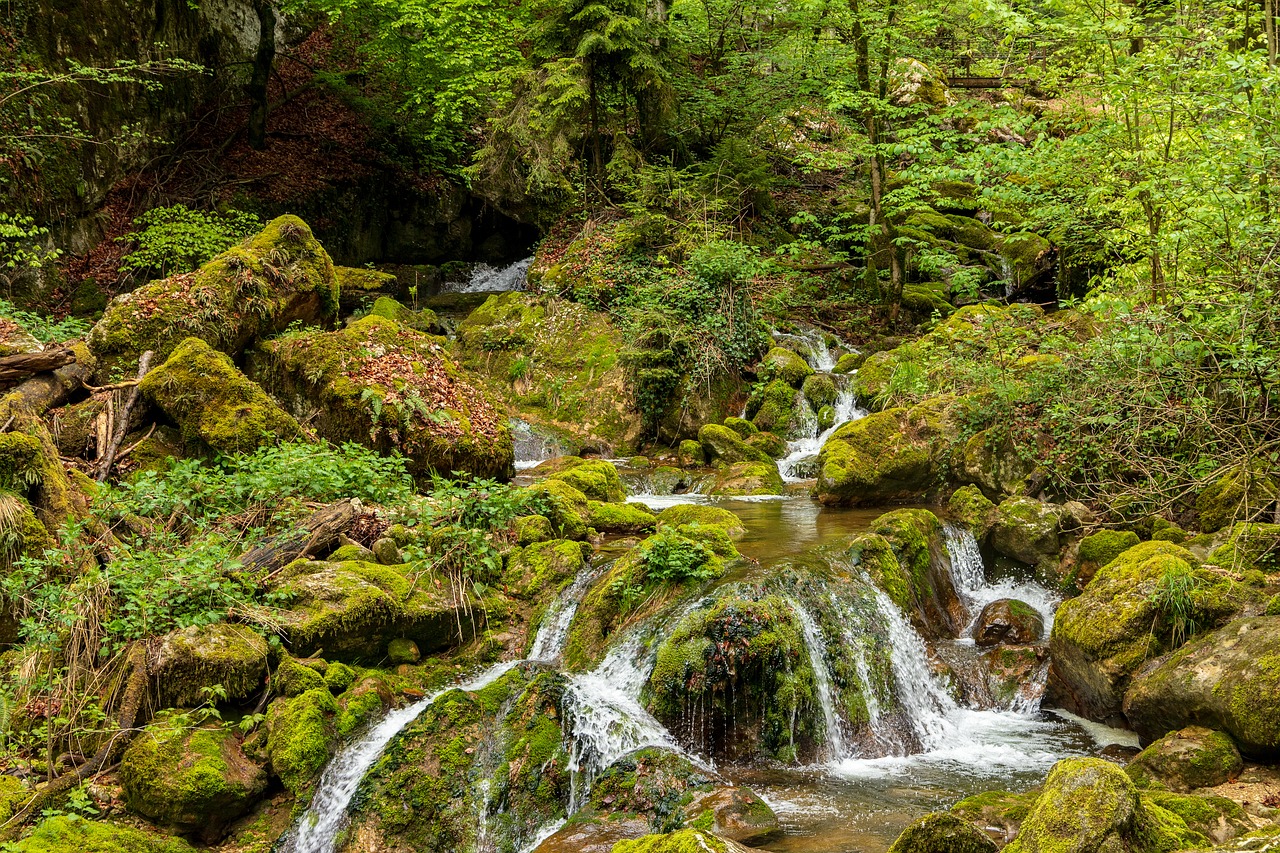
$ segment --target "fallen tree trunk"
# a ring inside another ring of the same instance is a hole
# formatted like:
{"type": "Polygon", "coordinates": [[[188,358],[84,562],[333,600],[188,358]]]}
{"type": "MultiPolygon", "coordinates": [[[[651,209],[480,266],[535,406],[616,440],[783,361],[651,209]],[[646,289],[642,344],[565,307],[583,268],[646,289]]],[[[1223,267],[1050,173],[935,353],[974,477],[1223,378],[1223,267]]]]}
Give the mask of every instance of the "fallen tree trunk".
{"type": "Polygon", "coordinates": [[[316,511],[297,528],[279,536],[273,541],[250,550],[240,557],[240,561],[248,570],[274,572],[296,559],[313,555],[335,544],[341,535],[350,530],[361,511],[360,501],[352,499],[333,504],[316,511]]]}
{"type": "Polygon", "coordinates": [[[70,347],[52,347],[36,352],[18,353],[0,357],[0,383],[7,384],[21,381],[33,375],[57,369],[75,361],[76,356],[70,347]]]}
{"type": "Polygon", "coordinates": [[[74,361],[55,369],[43,372],[30,378],[5,393],[12,402],[19,402],[32,412],[39,415],[67,401],[69,397],[84,385],[92,372],[92,365],[74,361]]]}

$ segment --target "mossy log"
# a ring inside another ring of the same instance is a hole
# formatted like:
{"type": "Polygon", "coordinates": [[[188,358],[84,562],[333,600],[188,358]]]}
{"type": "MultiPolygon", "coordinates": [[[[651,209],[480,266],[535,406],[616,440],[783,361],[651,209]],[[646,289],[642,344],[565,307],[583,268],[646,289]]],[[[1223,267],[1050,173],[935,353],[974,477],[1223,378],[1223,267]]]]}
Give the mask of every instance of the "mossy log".
{"type": "Polygon", "coordinates": [[[296,528],[267,543],[255,547],[240,557],[240,561],[248,570],[272,572],[283,567],[298,558],[313,555],[333,546],[341,536],[350,530],[361,508],[358,500],[351,499],[332,504],[316,511],[296,528]]]}

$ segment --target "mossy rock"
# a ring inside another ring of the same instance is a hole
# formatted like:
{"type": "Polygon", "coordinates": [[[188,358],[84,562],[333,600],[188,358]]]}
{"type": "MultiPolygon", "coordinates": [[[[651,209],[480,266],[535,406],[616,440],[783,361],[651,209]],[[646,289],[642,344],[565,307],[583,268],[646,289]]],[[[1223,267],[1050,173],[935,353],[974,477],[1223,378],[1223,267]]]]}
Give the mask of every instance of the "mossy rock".
{"type": "Polygon", "coordinates": [[[945,317],[956,309],[948,297],[949,287],[946,282],[931,282],[908,283],[903,286],[901,306],[908,311],[919,316],[928,317],[936,313],[945,317]]]}
{"type": "Polygon", "coordinates": [[[1086,585],[1101,567],[1113,561],[1127,550],[1139,544],[1140,538],[1135,532],[1124,530],[1102,530],[1081,538],[1077,551],[1077,583],[1082,587],[1086,585]]]}
{"type": "Polygon", "coordinates": [[[292,698],[274,700],[268,708],[266,724],[267,738],[267,753],[270,759],[272,772],[291,793],[298,794],[314,780],[330,759],[337,742],[336,719],[342,709],[328,689],[321,687],[292,698]]]}
{"type": "Polygon", "coordinates": [[[1176,792],[1187,792],[1200,788],[1215,787],[1233,779],[1240,773],[1244,766],[1240,753],[1229,735],[1201,726],[1190,726],[1170,733],[1153,742],[1129,763],[1125,770],[1141,788],[1155,784],[1176,792]]]}
{"type": "Polygon", "coordinates": [[[300,438],[303,434],[298,422],[280,407],[256,384],[242,374],[226,354],[216,351],[199,338],[188,338],[180,343],[165,362],[147,374],[139,386],[148,399],[179,425],[185,440],[220,454],[249,453],[261,446],[300,438]]]}
{"type": "Polygon", "coordinates": [[[852,379],[854,392],[860,403],[874,410],[883,408],[882,400],[898,364],[894,351],[881,351],[867,356],[852,379]]]}
{"type": "Polygon", "coordinates": [[[800,389],[806,378],[814,374],[813,368],[799,355],[792,351],[782,347],[775,346],[767,352],[761,363],[760,373],[768,379],[778,379],[796,389],[800,389]]]}
{"type": "Polygon", "coordinates": [[[956,490],[949,499],[947,508],[950,515],[955,521],[969,529],[979,541],[984,540],[989,532],[993,521],[995,506],[977,486],[969,485],[956,490]]]}
{"type": "Polygon", "coordinates": [[[1014,599],[999,599],[986,605],[978,616],[974,631],[974,636],[977,646],[984,647],[1000,644],[1027,645],[1039,642],[1044,635],[1044,621],[1040,613],[1025,602],[1014,599]]]}
{"type": "MultiPolygon", "coordinates": [[[[529,599],[559,588],[564,582],[573,578],[582,570],[584,563],[582,547],[578,542],[567,540],[551,540],[530,545],[513,553],[508,559],[504,575],[504,585],[508,593],[517,597],[529,599]]],[[[651,525],[655,520],[650,516],[651,525]]]]}
{"type": "Polygon", "coordinates": [[[541,499],[547,506],[545,513],[557,537],[578,540],[586,539],[591,514],[588,497],[579,490],[563,480],[547,478],[528,487],[529,496],[534,499],[541,499]]]}
{"type": "Polygon", "coordinates": [[[805,379],[802,388],[802,394],[815,413],[825,407],[833,406],[837,398],[838,392],[834,382],[828,374],[814,374],[805,379]]]}
{"type": "Polygon", "coordinates": [[[392,665],[417,664],[421,659],[421,653],[416,643],[411,640],[403,638],[399,638],[389,641],[387,648],[387,659],[392,665]]]}
{"type": "Polygon", "coordinates": [[[941,521],[931,512],[923,509],[900,509],[880,516],[869,526],[869,532],[850,540],[849,554],[865,568],[873,581],[930,636],[955,636],[968,617],[956,593],[950,570],[941,521]],[[884,556],[882,547],[871,536],[889,545],[891,559],[884,556]]]}
{"type": "Polygon", "coordinates": [[[781,436],[798,437],[807,407],[802,394],[781,379],[775,379],[753,393],[749,401],[748,411],[752,416],[752,422],[759,430],[775,433],[781,436]]]}
{"type": "Polygon", "coordinates": [[[746,533],[745,525],[736,514],[720,507],[695,504],[681,504],[665,508],[657,517],[658,523],[663,526],[678,527],[689,524],[712,525],[722,527],[731,538],[739,538],[746,533]]]}
{"type": "Polygon", "coordinates": [[[211,685],[222,685],[230,702],[244,699],[261,689],[268,669],[269,647],[264,638],[247,625],[215,624],[181,629],[164,636],[149,657],[148,670],[156,690],[159,707],[194,707],[207,700],[201,689],[211,685]]]}
{"type": "Polygon", "coordinates": [[[656,517],[646,509],[632,504],[591,501],[588,505],[590,513],[589,526],[601,533],[632,535],[653,532],[657,522],[656,517]]]}
{"type": "Polygon", "coordinates": [[[334,442],[355,442],[385,453],[397,451],[405,455],[410,472],[417,477],[463,473],[479,477],[508,477],[514,471],[514,450],[506,416],[483,391],[469,383],[447,353],[443,341],[406,328],[384,317],[368,316],[337,332],[310,331],[265,342],[251,358],[251,374],[278,398],[284,400],[293,415],[309,424],[320,436],[334,442]]]}
{"type": "MultiPolygon", "coordinates": [[[[1239,803],[1225,797],[1189,795],[1155,790],[1146,790],[1141,793],[1140,798],[1144,805],[1153,805],[1172,813],[1181,818],[1189,829],[1212,839],[1220,844],[1250,831],[1253,827],[1253,823],[1239,803]]],[[[1280,826],[1273,825],[1272,830],[1278,830],[1280,826]]]]}
{"type": "Polygon", "coordinates": [[[738,433],[727,427],[708,423],[699,430],[699,437],[705,458],[710,462],[727,465],[732,465],[743,462],[754,462],[772,464],[772,457],[762,450],[749,444],[740,437],[738,433]]]}
{"type": "Polygon", "coordinates": [[[759,432],[746,439],[747,444],[763,452],[771,458],[778,459],[787,456],[789,449],[786,441],[772,432],[759,432]]]}
{"type": "Polygon", "coordinates": [[[1242,466],[1225,474],[1201,492],[1196,501],[1200,529],[1206,533],[1213,533],[1235,522],[1250,521],[1268,509],[1280,492],[1275,480],[1270,474],[1260,467],[1242,466]]]}
{"type": "Polygon", "coordinates": [[[738,417],[729,417],[724,420],[723,425],[738,434],[741,439],[746,440],[760,431],[751,421],[738,417]]]}
{"type": "Polygon", "coordinates": [[[679,442],[678,454],[682,464],[687,465],[700,465],[705,464],[706,460],[701,442],[691,439],[686,439],[679,442]]]}
{"type": "Polygon", "coordinates": [[[866,360],[867,356],[863,353],[859,352],[854,352],[841,355],[837,362],[833,372],[837,374],[849,374],[858,370],[866,360]]]}
{"type": "Polygon", "coordinates": [[[338,288],[341,305],[344,311],[354,310],[361,305],[367,305],[369,296],[397,293],[400,289],[396,275],[362,267],[347,267],[335,265],[334,273],[338,288]]]}
{"type": "Polygon", "coordinates": [[[988,791],[965,798],[957,803],[949,810],[954,814],[968,821],[975,826],[981,828],[995,828],[1003,831],[1006,838],[1015,836],[1022,822],[1029,813],[1038,796],[1038,791],[1014,793],[1006,791],[988,791]]]}
{"type": "Polygon", "coordinates": [[[968,821],[950,813],[943,812],[926,815],[908,826],[889,849],[889,853],[995,853],[999,848],[991,839],[968,821]]]}
{"type": "Polygon", "coordinates": [[[416,565],[387,566],[357,561],[339,563],[298,560],[283,569],[271,579],[271,587],[290,596],[290,604],[277,615],[286,644],[295,654],[308,655],[321,648],[332,659],[377,661],[392,638],[412,639],[427,655],[464,641],[483,627],[483,616],[466,592],[413,581],[419,569],[416,565]]]}
{"type": "Polygon", "coordinates": [[[196,853],[195,848],[178,838],[129,826],[102,821],[87,820],[78,816],[61,815],[45,819],[27,836],[11,845],[10,850],[14,853],[127,853],[196,853]]]}
{"type": "Polygon", "coordinates": [[[1118,853],[1163,853],[1206,844],[1207,838],[1188,829],[1180,817],[1156,805],[1142,802],[1133,783],[1120,768],[1105,760],[1093,758],[1063,759],[1054,765],[1039,796],[1022,824],[1018,837],[1004,849],[1010,853],[1096,853],[1109,850],[1118,853]]]}
{"type": "Polygon", "coordinates": [[[126,802],[130,810],[162,825],[196,835],[207,844],[222,839],[231,824],[250,809],[267,787],[267,773],[245,756],[234,733],[220,726],[190,729],[162,719],[150,725],[134,738],[120,762],[120,778],[126,802]]]}
{"type": "Polygon", "coordinates": [[[284,654],[271,677],[271,686],[275,694],[286,697],[294,697],[310,690],[319,689],[327,685],[321,673],[290,656],[284,654]]]}
{"type": "Polygon", "coordinates": [[[1011,497],[1000,503],[993,514],[989,537],[991,545],[998,553],[1032,566],[1057,558],[1062,544],[1062,532],[1073,523],[1068,514],[1061,506],[1025,497],[1011,497]]]}
{"type": "Polygon", "coordinates": [[[446,329],[440,322],[435,313],[429,309],[412,310],[390,297],[381,295],[375,302],[369,313],[373,315],[393,320],[403,326],[419,331],[438,335],[446,333],[446,329]]]}
{"type": "Polygon", "coordinates": [[[1027,480],[1035,466],[1024,459],[1009,439],[998,439],[990,428],[975,434],[964,444],[961,467],[964,479],[979,486],[987,496],[995,500],[1011,495],[1019,495],[1025,493],[1027,480]]]}
{"type": "Polygon", "coordinates": [[[358,677],[357,672],[351,667],[340,662],[333,662],[327,667],[323,675],[324,684],[335,694],[340,694],[348,690],[356,681],[358,677]]]}
{"type": "Polygon", "coordinates": [[[757,462],[747,461],[734,463],[718,470],[709,494],[724,496],[750,496],[783,494],[784,485],[776,465],[771,458],[768,462],[757,462]]]}
{"type": "Polygon", "coordinates": [[[691,828],[663,834],[649,834],[637,839],[618,841],[609,853],[746,853],[747,849],[741,845],[704,830],[691,828]]]}
{"type": "Polygon", "coordinates": [[[649,710],[682,740],[686,749],[721,760],[744,761],[775,758],[781,753],[812,758],[821,743],[821,716],[814,703],[814,677],[802,631],[790,602],[778,595],[744,597],[728,589],[709,607],[689,613],[661,643],[646,691],[649,710]]]}
{"type": "Polygon", "coordinates": [[[1207,562],[1235,572],[1257,570],[1272,574],[1280,572],[1280,525],[1254,522],[1241,522],[1230,527],[1223,542],[1209,554],[1207,562]]]}
{"type": "Polygon", "coordinates": [[[85,517],[88,513],[93,482],[62,465],[57,447],[40,416],[27,406],[20,391],[14,391],[0,398],[0,419],[11,424],[9,432],[0,432],[0,491],[13,493],[27,500],[37,519],[49,531],[55,531],[67,521],[85,517]]]}
{"type": "Polygon", "coordinates": [[[907,408],[895,408],[852,421],[839,428],[824,444],[819,455],[819,467],[815,493],[820,501],[827,504],[873,505],[919,497],[937,484],[939,477],[928,443],[920,438],[907,408]]]}
{"type": "Polygon", "coordinates": [[[517,544],[521,546],[526,546],[556,538],[554,530],[550,519],[542,515],[519,517],[515,522],[515,536],[517,544]]]}
{"type": "Polygon", "coordinates": [[[1228,733],[1244,756],[1268,761],[1280,757],[1280,617],[1263,616],[1233,621],[1221,629],[1191,641],[1135,677],[1124,698],[1124,715],[1134,729],[1148,741],[1195,723],[1228,733]]]}
{"type": "Polygon", "coordinates": [[[285,330],[292,322],[315,323],[335,316],[338,306],[338,285],[331,259],[303,221],[289,214],[270,221],[263,231],[212,259],[198,270],[151,283],[115,298],[88,337],[90,347],[99,360],[98,372],[102,377],[114,367],[130,368],[144,350],[153,350],[156,360],[165,360],[184,338],[198,337],[217,350],[236,357],[255,341],[285,330]]]}
{"type": "Polygon", "coordinates": [[[608,461],[597,459],[584,459],[580,457],[559,457],[539,464],[529,472],[532,476],[561,481],[583,493],[587,498],[598,501],[620,503],[626,500],[626,491],[616,467],[608,461]]]}

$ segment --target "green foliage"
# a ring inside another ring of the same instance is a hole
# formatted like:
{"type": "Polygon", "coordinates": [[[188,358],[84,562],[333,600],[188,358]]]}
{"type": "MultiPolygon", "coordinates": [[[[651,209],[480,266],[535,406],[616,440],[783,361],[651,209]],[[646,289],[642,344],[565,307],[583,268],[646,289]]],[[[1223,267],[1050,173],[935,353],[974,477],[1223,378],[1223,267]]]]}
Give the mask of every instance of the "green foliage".
{"type": "Polygon", "coordinates": [[[1164,618],[1170,626],[1172,646],[1176,647],[1181,645],[1198,631],[1196,617],[1196,594],[1205,584],[1188,565],[1183,564],[1162,574],[1150,599],[1150,603],[1164,618]]]}
{"type": "Polygon", "coordinates": [[[61,342],[81,337],[88,331],[90,324],[83,319],[72,317],[57,320],[27,311],[21,310],[7,300],[0,298],[0,318],[10,319],[42,343],[52,343],[61,342]]]}
{"type": "Polygon", "coordinates": [[[169,275],[193,271],[218,254],[261,230],[263,223],[256,215],[236,210],[206,212],[179,205],[152,208],[133,221],[134,230],[117,239],[134,247],[122,258],[121,269],[141,276],[162,278],[169,275]]]}
{"type": "Polygon", "coordinates": [[[48,233],[48,229],[38,226],[32,217],[0,211],[0,270],[6,271],[0,275],[10,275],[14,272],[40,268],[45,263],[56,258],[60,253],[56,250],[43,248],[42,242],[48,233]]]}
{"type": "Polygon", "coordinates": [[[638,552],[647,579],[663,582],[682,582],[686,580],[703,581],[717,576],[718,572],[712,564],[714,553],[705,545],[688,538],[669,528],[664,528],[646,540],[639,546],[638,552]]]}

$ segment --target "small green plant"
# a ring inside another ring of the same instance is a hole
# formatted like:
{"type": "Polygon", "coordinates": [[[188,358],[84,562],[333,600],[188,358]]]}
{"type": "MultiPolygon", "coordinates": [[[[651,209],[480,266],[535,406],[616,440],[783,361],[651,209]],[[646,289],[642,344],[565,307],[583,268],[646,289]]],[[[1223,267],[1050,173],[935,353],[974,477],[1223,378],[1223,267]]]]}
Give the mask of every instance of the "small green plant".
{"type": "Polygon", "coordinates": [[[263,224],[256,215],[242,211],[210,212],[194,210],[180,204],[150,209],[133,222],[135,230],[117,239],[132,244],[135,248],[122,259],[121,270],[137,274],[160,277],[194,270],[213,257],[261,229],[263,224]]]}
{"type": "Polygon", "coordinates": [[[6,318],[15,323],[42,343],[62,342],[83,336],[90,329],[90,324],[81,318],[69,317],[58,320],[27,311],[21,310],[8,300],[0,299],[0,318],[6,318]]]}
{"type": "Polygon", "coordinates": [[[1196,618],[1195,597],[1204,582],[1188,568],[1180,567],[1165,572],[1160,578],[1156,588],[1150,598],[1151,604],[1169,625],[1172,646],[1180,646],[1199,630],[1196,618]]]}
{"type": "Polygon", "coordinates": [[[678,582],[686,580],[708,580],[716,574],[711,564],[714,556],[706,546],[670,530],[663,530],[643,542],[639,548],[639,556],[644,565],[646,578],[664,582],[678,582]]]}

